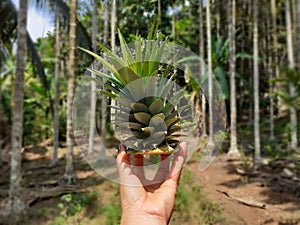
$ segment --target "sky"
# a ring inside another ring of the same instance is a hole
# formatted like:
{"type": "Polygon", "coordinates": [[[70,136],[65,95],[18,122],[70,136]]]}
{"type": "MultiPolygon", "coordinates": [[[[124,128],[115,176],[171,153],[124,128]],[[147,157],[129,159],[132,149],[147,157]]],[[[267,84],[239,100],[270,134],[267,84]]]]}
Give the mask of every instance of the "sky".
{"type": "MultiPolygon", "coordinates": [[[[28,15],[27,28],[33,41],[40,37],[45,37],[49,31],[53,31],[54,28],[50,21],[50,19],[46,17],[48,16],[42,15],[46,13],[38,13],[34,7],[30,7],[29,5],[28,15]]],[[[19,1],[20,0],[12,0],[16,6],[18,10],[19,1]]]]}

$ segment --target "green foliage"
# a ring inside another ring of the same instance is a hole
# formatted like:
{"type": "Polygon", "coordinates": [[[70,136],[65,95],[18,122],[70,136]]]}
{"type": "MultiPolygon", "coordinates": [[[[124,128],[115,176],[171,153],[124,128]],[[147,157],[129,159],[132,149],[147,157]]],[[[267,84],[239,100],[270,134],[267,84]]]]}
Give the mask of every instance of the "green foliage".
{"type": "Polygon", "coordinates": [[[96,193],[95,192],[91,192],[87,194],[67,194],[62,196],[61,199],[62,201],[57,205],[62,211],[61,210],[61,215],[66,216],[72,216],[81,211],[83,208],[84,207],[92,203],[92,201],[94,201],[96,197],[96,193]]]}
{"type": "Polygon", "coordinates": [[[191,171],[183,170],[181,181],[178,187],[173,216],[171,220],[174,224],[185,224],[188,220],[189,224],[198,224],[201,220],[201,224],[205,225],[206,224],[217,224],[224,221],[224,219],[221,215],[221,208],[217,205],[206,198],[205,194],[202,189],[202,188],[197,185],[193,184],[193,175],[191,171]],[[191,210],[191,208],[196,209],[198,210],[191,210]]]}
{"type": "Polygon", "coordinates": [[[116,225],[120,224],[121,214],[121,210],[120,206],[116,205],[107,205],[102,207],[101,208],[101,214],[106,217],[106,225],[116,225]]]}
{"type": "Polygon", "coordinates": [[[105,221],[105,225],[119,225],[120,223],[122,210],[121,212],[120,199],[119,191],[116,190],[115,194],[114,195],[110,200],[110,204],[101,206],[99,209],[99,212],[101,216],[106,218],[105,221]]]}
{"type": "Polygon", "coordinates": [[[87,194],[66,194],[61,197],[61,202],[60,202],[56,205],[60,212],[59,216],[56,217],[53,222],[52,225],[61,225],[68,224],[67,219],[68,221],[68,218],[73,216],[80,212],[86,207],[94,202],[96,198],[96,192],[91,192],[87,194]]]}
{"type": "Polygon", "coordinates": [[[280,78],[271,80],[270,82],[280,83],[278,84],[281,85],[281,89],[274,93],[281,98],[287,105],[300,105],[296,103],[299,102],[300,98],[300,73],[297,71],[286,67],[282,67],[281,70],[280,78]],[[290,85],[294,86],[295,90],[295,96],[291,96],[291,94],[289,91],[289,87],[290,85]]]}

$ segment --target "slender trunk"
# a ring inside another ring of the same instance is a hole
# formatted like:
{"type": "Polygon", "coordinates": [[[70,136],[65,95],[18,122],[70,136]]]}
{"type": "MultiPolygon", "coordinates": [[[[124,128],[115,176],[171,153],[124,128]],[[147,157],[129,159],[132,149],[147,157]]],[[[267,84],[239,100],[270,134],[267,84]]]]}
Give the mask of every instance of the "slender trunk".
{"type": "MultiPolygon", "coordinates": [[[[299,74],[300,72],[300,1],[298,0],[296,3],[295,8],[296,6],[296,13],[295,11],[296,17],[295,25],[296,31],[296,46],[295,44],[296,48],[296,69],[299,74]]],[[[296,143],[296,147],[298,147],[297,144],[299,143],[296,143]]],[[[296,136],[297,138],[297,133],[296,136]]],[[[299,148],[298,151],[299,153],[299,148]]]]}
{"type": "MultiPolygon", "coordinates": [[[[95,124],[96,101],[96,85],[95,81],[91,81],[91,100],[90,104],[91,104],[90,110],[90,114],[89,141],[88,154],[91,154],[93,151],[94,144],[95,124]]],[[[92,35],[93,51],[96,52],[97,48],[97,44],[98,24],[98,0],[94,0],[93,12],[92,19],[92,35]]],[[[96,64],[97,63],[93,63],[93,69],[97,69],[95,68],[96,64]]],[[[95,74],[93,72],[91,77],[95,78],[95,74]]]]}
{"type": "Polygon", "coordinates": [[[104,16],[103,14],[104,20],[103,42],[105,47],[107,47],[108,43],[109,31],[109,5],[108,0],[105,0],[104,3],[104,16]]]}
{"type": "Polygon", "coordinates": [[[176,16],[175,9],[175,5],[173,2],[173,7],[172,11],[173,9],[172,16],[172,34],[171,34],[173,38],[174,42],[176,39],[176,26],[175,28],[176,22],[176,16]]]}
{"type": "MultiPolygon", "coordinates": [[[[273,61],[273,56],[271,43],[271,37],[272,33],[271,28],[270,18],[268,15],[267,20],[267,30],[269,31],[267,35],[267,39],[268,57],[268,62],[267,66],[268,68],[269,80],[272,81],[274,77],[273,72],[273,65],[272,67],[273,61]]],[[[269,90],[270,108],[270,134],[269,138],[272,142],[273,141],[275,140],[274,131],[274,99],[273,92],[274,86],[272,82],[269,82],[269,90]]]]}
{"type": "Polygon", "coordinates": [[[77,4],[77,0],[70,0],[70,18],[69,41],[69,52],[68,75],[68,83],[67,106],[67,150],[65,174],[62,181],[64,183],[70,184],[74,183],[74,179],[73,158],[73,147],[74,143],[73,124],[72,115],[73,107],[73,103],[75,83],[75,69],[76,63],[75,65],[76,36],[76,18],[77,4]]]}
{"type": "Polygon", "coordinates": [[[260,130],[259,125],[260,121],[259,108],[259,61],[258,56],[259,58],[258,45],[258,2],[259,1],[255,0],[253,2],[253,53],[253,63],[254,79],[253,77],[254,83],[254,129],[255,149],[255,161],[256,163],[260,163],[261,159],[260,144],[260,130]]]}
{"type": "MultiPolygon", "coordinates": [[[[111,18],[111,48],[112,52],[115,51],[115,33],[116,15],[116,0],[114,0],[112,1],[111,18]]],[[[115,121],[115,116],[116,110],[112,108],[111,109],[111,121],[115,121]]],[[[111,100],[111,105],[114,106],[117,104],[115,102],[112,98],[111,100]]],[[[112,127],[114,130],[115,123],[111,123],[113,127],[112,127]]]]}
{"type": "Polygon", "coordinates": [[[297,64],[296,68],[299,73],[300,71],[300,1],[298,1],[300,0],[296,1],[296,6],[295,4],[296,10],[296,20],[295,24],[296,22],[295,28],[296,26],[296,45],[294,46],[297,46],[296,51],[296,60],[297,64]]]}
{"type": "MultiPolygon", "coordinates": [[[[277,9],[276,4],[276,0],[271,0],[271,4],[272,24],[272,33],[273,57],[274,76],[277,80],[279,78],[278,53],[278,46],[277,27],[277,18],[276,13],[277,9]]],[[[285,110],[285,107],[283,102],[281,98],[278,95],[277,99],[278,111],[279,115],[282,115],[285,110]]],[[[281,89],[279,82],[277,82],[274,87],[274,91],[277,92],[281,89]]]]}
{"type": "Polygon", "coordinates": [[[215,0],[217,1],[214,2],[216,13],[216,36],[218,41],[220,37],[220,23],[221,25],[220,20],[220,6],[219,8],[220,1],[215,0]]]}
{"type": "Polygon", "coordinates": [[[58,156],[59,136],[59,109],[60,89],[60,62],[61,56],[60,52],[61,50],[60,29],[60,17],[57,13],[56,18],[56,29],[55,50],[56,54],[55,59],[55,91],[54,112],[54,133],[53,152],[53,156],[52,160],[51,165],[56,165],[58,160],[58,156]]]}
{"type": "MultiPolygon", "coordinates": [[[[252,94],[250,90],[249,95],[249,112],[248,121],[248,125],[252,125],[253,123],[253,101],[253,92],[252,94]]],[[[248,3],[248,14],[250,18],[253,17],[252,12],[253,14],[253,9],[252,0],[249,0],[248,3]]],[[[249,43],[251,43],[253,34],[252,31],[253,28],[251,22],[249,22],[248,31],[249,43]]],[[[249,59],[248,64],[249,68],[248,66],[249,71],[252,71],[253,69],[253,60],[251,59],[249,59]]],[[[250,76],[249,81],[249,85],[252,89],[253,87],[253,77],[250,76]]]]}
{"type": "Polygon", "coordinates": [[[215,146],[214,141],[214,136],[213,117],[214,117],[213,113],[213,90],[212,75],[210,71],[212,71],[212,64],[211,45],[211,29],[210,10],[210,0],[207,0],[206,3],[206,13],[207,33],[207,45],[208,65],[209,69],[208,80],[208,87],[209,111],[209,144],[212,148],[213,147],[215,146]]]}
{"type": "MultiPolygon", "coordinates": [[[[291,14],[290,0],[286,0],[285,2],[285,6],[286,12],[285,11],[286,16],[287,46],[289,69],[294,70],[295,68],[294,54],[293,43],[293,37],[292,33],[293,33],[292,29],[291,14]]],[[[291,149],[296,151],[297,147],[297,118],[296,109],[293,103],[290,106],[290,110],[291,130],[291,149]]],[[[291,97],[295,97],[296,95],[296,91],[294,86],[291,82],[289,85],[289,92],[291,97]]]]}
{"type": "Polygon", "coordinates": [[[112,0],[111,18],[111,48],[113,52],[115,49],[115,32],[116,16],[116,0],[112,0]]]}
{"type": "Polygon", "coordinates": [[[236,107],[236,83],[235,76],[236,65],[235,54],[236,50],[235,41],[235,37],[236,15],[236,4],[235,0],[228,0],[228,29],[230,56],[229,62],[230,72],[230,125],[231,129],[230,138],[230,149],[228,153],[229,157],[240,157],[240,155],[237,148],[237,139],[236,122],[237,118],[236,107]]]}
{"type": "Polygon", "coordinates": [[[161,9],[161,0],[158,0],[158,23],[161,24],[162,19],[161,16],[162,18],[161,9]]]}
{"type": "MultiPolygon", "coordinates": [[[[199,46],[199,50],[200,58],[204,61],[205,56],[204,49],[204,30],[203,26],[204,24],[203,17],[204,19],[203,12],[203,4],[202,0],[199,0],[199,40],[200,38],[199,46]]],[[[206,99],[204,93],[202,93],[202,133],[202,137],[206,137],[207,136],[207,132],[206,115],[206,99]]],[[[205,70],[204,65],[201,61],[201,68],[200,66],[201,72],[200,70],[201,76],[204,76],[205,70]]]]}
{"type": "Polygon", "coordinates": [[[12,133],[11,143],[12,147],[11,151],[10,178],[9,198],[7,204],[0,214],[0,223],[3,222],[3,224],[19,224],[24,223],[24,219],[26,218],[26,210],[27,206],[22,198],[21,185],[22,174],[21,171],[21,154],[23,135],[23,122],[24,100],[24,81],[25,59],[27,47],[27,32],[26,28],[27,24],[27,6],[28,8],[27,0],[20,0],[19,3],[18,22],[17,37],[16,66],[16,71],[15,75],[14,88],[13,102],[12,133]]]}
{"type": "MultiPolygon", "coordinates": [[[[106,122],[108,118],[111,118],[108,115],[110,109],[107,109],[107,99],[105,95],[101,95],[101,131],[102,143],[100,151],[100,155],[103,156],[105,155],[105,142],[106,126],[106,122]]],[[[109,30],[109,4],[107,0],[105,1],[104,2],[104,34],[103,38],[104,46],[107,46],[108,44],[109,30]]],[[[106,74],[108,72],[106,67],[103,67],[103,72],[106,74]]],[[[105,54],[104,53],[104,58],[107,59],[107,55],[105,54]]]]}

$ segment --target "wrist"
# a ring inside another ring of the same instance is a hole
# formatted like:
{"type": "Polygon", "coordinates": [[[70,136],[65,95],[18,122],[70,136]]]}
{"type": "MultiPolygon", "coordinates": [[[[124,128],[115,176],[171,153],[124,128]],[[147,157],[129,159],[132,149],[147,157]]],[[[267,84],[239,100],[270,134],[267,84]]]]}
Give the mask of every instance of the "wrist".
{"type": "Polygon", "coordinates": [[[120,225],[132,225],[136,224],[149,225],[166,225],[167,223],[167,219],[156,215],[146,214],[129,213],[124,213],[126,212],[122,213],[121,221],[120,225]]]}

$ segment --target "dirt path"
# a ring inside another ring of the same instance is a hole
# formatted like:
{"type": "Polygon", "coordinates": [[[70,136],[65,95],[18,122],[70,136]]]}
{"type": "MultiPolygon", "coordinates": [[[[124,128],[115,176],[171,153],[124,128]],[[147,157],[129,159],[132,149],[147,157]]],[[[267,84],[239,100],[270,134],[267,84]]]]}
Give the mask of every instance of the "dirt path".
{"type": "Polygon", "coordinates": [[[292,225],[300,224],[300,203],[299,199],[289,193],[289,187],[286,187],[286,190],[276,191],[264,182],[259,182],[246,176],[239,175],[236,171],[240,164],[239,162],[227,162],[225,156],[223,155],[217,157],[210,167],[204,172],[200,172],[198,169],[198,164],[194,163],[187,165],[187,168],[193,171],[197,177],[194,181],[204,188],[204,190],[207,194],[209,199],[220,205],[223,210],[223,215],[230,220],[229,224],[234,224],[239,225],[246,224],[252,225],[269,224],[292,225]],[[266,207],[262,208],[250,206],[240,203],[244,201],[259,206],[266,207]]]}

